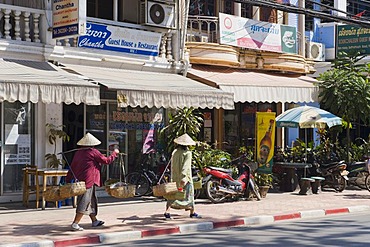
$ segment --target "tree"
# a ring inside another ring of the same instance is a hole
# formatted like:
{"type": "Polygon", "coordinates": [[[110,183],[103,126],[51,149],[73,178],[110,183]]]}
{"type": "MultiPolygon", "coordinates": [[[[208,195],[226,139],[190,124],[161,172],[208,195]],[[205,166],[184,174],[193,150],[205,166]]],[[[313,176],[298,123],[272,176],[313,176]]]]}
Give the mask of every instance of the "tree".
{"type": "Polygon", "coordinates": [[[366,56],[361,54],[358,52],[340,52],[337,59],[333,61],[331,69],[321,74],[318,78],[318,85],[320,90],[319,97],[319,101],[321,106],[331,112],[341,117],[345,121],[344,125],[347,131],[347,154],[349,153],[350,139],[350,129],[353,121],[360,120],[366,123],[370,123],[370,86],[369,80],[370,72],[370,64],[361,63],[361,60],[366,56]]]}
{"type": "Polygon", "coordinates": [[[192,107],[188,108],[178,108],[174,114],[168,113],[169,121],[167,126],[161,130],[161,134],[167,134],[167,150],[170,154],[172,151],[174,146],[172,141],[183,134],[187,133],[193,140],[197,140],[201,127],[203,123],[203,118],[200,112],[196,109],[192,107]]]}

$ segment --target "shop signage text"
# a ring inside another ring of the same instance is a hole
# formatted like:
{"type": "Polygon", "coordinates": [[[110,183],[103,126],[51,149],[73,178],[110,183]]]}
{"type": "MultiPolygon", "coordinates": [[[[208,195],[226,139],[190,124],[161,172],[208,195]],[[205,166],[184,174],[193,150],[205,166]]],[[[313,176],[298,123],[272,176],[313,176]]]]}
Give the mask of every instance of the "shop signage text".
{"type": "Polygon", "coordinates": [[[341,51],[349,52],[351,50],[359,51],[363,54],[370,54],[370,28],[366,28],[349,25],[341,25],[337,27],[337,53],[341,51]]]}
{"type": "Polygon", "coordinates": [[[222,44],[235,46],[245,48],[277,52],[292,53],[297,54],[297,36],[296,27],[271,23],[258,21],[241,17],[219,13],[220,39],[220,43],[222,44]]]}
{"type": "Polygon", "coordinates": [[[53,0],[52,9],[53,23],[53,27],[52,38],[62,38],[71,37],[79,35],[85,34],[86,20],[86,0],[53,0]]]}
{"type": "Polygon", "coordinates": [[[78,40],[78,47],[91,48],[97,49],[108,50],[119,52],[142,55],[151,56],[158,56],[161,37],[161,33],[150,32],[119,27],[113,26],[90,23],[87,23],[86,30],[86,35],[80,36],[78,40]]]}

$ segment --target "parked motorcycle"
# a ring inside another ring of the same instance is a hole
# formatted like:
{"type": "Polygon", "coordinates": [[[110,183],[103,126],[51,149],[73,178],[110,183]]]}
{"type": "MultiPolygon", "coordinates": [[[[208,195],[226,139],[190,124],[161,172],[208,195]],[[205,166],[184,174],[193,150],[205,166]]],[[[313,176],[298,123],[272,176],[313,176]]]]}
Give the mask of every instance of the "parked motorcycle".
{"type": "Polygon", "coordinates": [[[341,192],[346,188],[347,184],[348,177],[346,176],[350,173],[346,170],[347,164],[343,161],[334,161],[336,162],[326,163],[315,163],[317,174],[314,176],[320,176],[325,178],[325,179],[322,183],[322,187],[330,187],[335,189],[336,191],[341,192]]]}
{"type": "Polygon", "coordinates": [[[367,189],[366,182],[370,180],[370,179],[366,179],[369,175],[369,173],[367,169],[367,162],[365,161],[360,161],[358,162],[354,162],[350,163],[347,167],[348,172],[349,170],[348,178],[348,182],[347,180],[348,185],[351,185],[356,186],[362,189],[367,189]]]}
{"type": "Polygon", "coordinates": [[[204,179],[205,183],[205,192],[207,197],[214,203],[220,203],[225,201],[230,198],[243,196],[247,198],[249,197],[249,193],[252,192],[256,196],[257,200],[261,200],[261,196],[259,192],[259,189],[253,177],[251,167],[244,161],[247,156],[248,155],[244,154],[243,155],[231,161],[229,164],[236,165],[238,171],[237,178],[233,178],[231,169],[226,169],[212,166],[203,168],[206,175],[204,179]]]}

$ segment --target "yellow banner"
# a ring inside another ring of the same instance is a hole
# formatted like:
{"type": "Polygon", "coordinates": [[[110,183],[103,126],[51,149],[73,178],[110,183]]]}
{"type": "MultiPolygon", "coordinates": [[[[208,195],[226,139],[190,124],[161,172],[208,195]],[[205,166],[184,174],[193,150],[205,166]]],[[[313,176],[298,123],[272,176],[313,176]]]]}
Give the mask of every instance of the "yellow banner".
{"type": "Polygon", "coordinates": [[[276,112],[257,112],[256,115],[256,156],[255,156],[259,166],[258,170],[261,172],[270,173],[272,172],[272,165],[274,153],[275,139],[275,120],[276,112]]]}

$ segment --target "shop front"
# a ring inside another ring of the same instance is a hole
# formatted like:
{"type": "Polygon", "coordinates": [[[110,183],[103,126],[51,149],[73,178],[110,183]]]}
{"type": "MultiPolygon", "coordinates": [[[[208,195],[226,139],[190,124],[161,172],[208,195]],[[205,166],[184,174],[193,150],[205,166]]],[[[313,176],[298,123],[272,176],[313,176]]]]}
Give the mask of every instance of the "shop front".
{"type": "MultiPolygon", "coordinates": [[[[318,101],[318,88],[313,84],[317,81],[311,77],[294,74],[280,73],[268,73],[256,72],[245,70],[221,67],[200,65],[193,65],[187,76],[192,79],[196,80],[220,89],[225,92],[229,92],[234,94],[235,109],[231,110],[225,110],[220,117],[220,135],[224,144],[223,148],[233,153],[237,152],[239,147],[255,147],[255,135],[256,131],[255,120],[257,112],[276,112],[277,115],[289,108],[289,103],[310,103],[318,101]]],[[[277,131],[276,135],[277,145],[282,146],[289,144],[284,144],[285,140],[285,134],[281,132],[277,131]]]]}
{"type": "MultiPolygon", "coordinates": [[[[156,170],[161,155],[165,153],[165,147],[164,138],[158,134],[166,124],[168,112],[177,108],[190,107],[199,108],[205,117],[205,126],[209,126],[203,133],[209,142],[213,136],[212,114],[220,108],[230,110],[234,108],[233,95],[195,81],[180,75],[174,74],[143,71],[133,71],[121,69],[101,68],[90,66],[70,64],[65,64],[65,69],[84,76],[101,85],[101,104],[97,106],[88,106],[64,105],[64,121],[69,133],[78,133],[71,136],[70,144],[65,144],[64,151],[76,148],[75,143],[82,137],[85,132],[90,132],[102,141],[101,145],[97,148],[105,152],[117,146],[125,155],[125,171],[130,172],[137,169],[142,169],[141,164],[156,170]],[[84,122],[79,124],[77,118],[73,116],[74,122],[67,118],[77,112],[83,116],[84,122]]],[[[104,168],[103,180],[119,177],[120,171],[119,163],[115,163],[104,168]]],[[[71,154],[67,159],[73,159],[71,154]]]]}
{"type": "MultiPolygon", "coordinates": [[[[0,201],[10,193],[19,192],[22,190],[23,175],[22,170],[26,164],[35,164],[41,167],[45,167],[45,151],[47,150],[45,138],[46,132],[45,123],[50,122],[58,123],[58,119],[62,119],[62,113],[55,112],[53,106],[64,103],[69,104],[100,104],[100,93],[98,85],[93,84],[64,71],[52,64],[47,62],[41,62],[20,60],[0,59],[0,121],[1,125],[0,140],[0,152],[1,150],[0,167],[1,172],[0,181],[0,201]]],[[[8,201],[12,199],[4,199],[4,201],[8,201]]]]}

